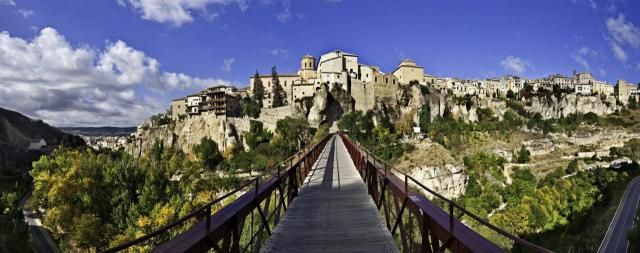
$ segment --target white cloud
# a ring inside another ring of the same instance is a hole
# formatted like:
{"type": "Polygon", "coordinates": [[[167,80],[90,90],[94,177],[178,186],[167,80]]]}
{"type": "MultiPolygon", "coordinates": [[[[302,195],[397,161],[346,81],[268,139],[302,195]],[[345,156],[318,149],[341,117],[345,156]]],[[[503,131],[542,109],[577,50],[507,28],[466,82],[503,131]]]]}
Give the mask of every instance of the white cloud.
{"type": "Polygon", "coordinates": [[[635,66],[636,70],[640,71],[640,63],[636,64],[636,68],[635,66]]]}
{"type": "Polygon", "coordinates": [[[627,21],[624,15],[620,14],[617,18],[609,18],[606,22],[607,28],[610,34],[617,43],[621,45],[628,45],[634,48],[640,48],[640,30],[632,23],[627,21]]]}
{"type": "Polygon", "coordinates": [[[595,0],[573,0],[573,3],[581,3],[583,2],[589,5],[592,9],[596,10],[597,8],[597,2],[596,4],[595,0]]]}
{"type": "Polygon", "coordinates": [[[289,54],[289,53],[287,49],[277,48],[271,50],[270,49],[269,53],[275,56],[279,56],[285,58],[287,58],[289,54]]]}
{"type": "Polygon", "coordinates": [[[18,13],[24,17],[25,18],[26,18],[35,14],[34,11],[26,9],[21,9],[17,11],[19,12],[18,13]]]}
{"type": "Polygon", "coordinates": [[[228,73],[231,72],[233,63],[235,62],[235,58],[228,58],[223,60],[223,65],[221,66],[221,70],[228,73]]]}
{"type": "Polygon", "coordinates": [[[611,38],[607,38],[610,40],[610,46],[614,54],[615,58],[625,63],[628,57],[624,47],[627,46],[636,49],[640,48],[640,30],[631,22],[626,20],[625,15],[619,14],[617,18],[611,18],[607,19],[606,23],[607,29],[611,38]]]}
{"type": "Polygon", "coordinates": [[[589,57],[593,57],[597,56],[597,52],[587,47],[582,47],[570,56],[580,65],[586,70],[590,70],[590,65],[588,60],[586,59],[589,57]]]}
{"type": "Polygon", "coordinates": [[[167,106],[161,99],[160,94],[166,90],[203,88],[214,85],[231,83],[222,80],[193,78],[184,74],[161,71],[159,62],[140,51],[130,47],[123,40],[107,44],[104,50],[81,47],[74,48],[58,31],[52,28],[44,28],[31,40],[13,37],[7,32],[0,33],[0,106],[21,112],[33,117],[40,118],[54,125],[102,125],[131,126],[147,119],[150,115],[164,111],[167,106]]]}
{"type": "Polygon", "coordinates": [[[290,7],[291,4],[289,0],[286,0],[282,2],[283,6],[283,8],[282,12],[278,13],[276,16],[277,20],[283,23],[287,23],[290,19],[292,17],[291,6],[290,7]]]}
{"type": "Polygon", "coordinates": [[[600,75],[603,77],[607,76],[606,75],[606,71],[604,69],[600,68],[599,71],[600,75]]]}
{"type": "Polygon", "coordinates": [[[0,5],[9,5],[13,6],[17,5],[15,3],[15,1],[11,0],[0,0],[0,5]]]}
{"type": "Polygon", "coordinates": [[[179,26],[193,22],[194,19],[192,11],[197,11],[206,14],[205,17],[210,18],[218,15],[214,13],[212,14],[207,11],[208,7],[213,5],[222,6],[226,6],[233,3],[237,4],[241,11],[245,11],[248,7],[247,0],[125,0],[129,3],[127,5],[124,0],[116,0],[119,5],[124,6],[129,6],[136,11],[141,13],[143,19],[164,23],[168,23],[175,26],[179,26]]]}
{"type": "Polygon", "coordinates": [[[611,43],[610,41],[610,45],[615,57],[616,58],[621,61],[625,63],[627,59],[627,55],[623,48],[617,43],[612,41],[611,43]]]}
{"type": "Polygon", "coordinates": [[[503,68],[507,71],[509,71],[515,74],[523,74],[526,70],[529,65],[527,62],[520,58],[513,56],[508,56],[500,62],[503,68]]]}

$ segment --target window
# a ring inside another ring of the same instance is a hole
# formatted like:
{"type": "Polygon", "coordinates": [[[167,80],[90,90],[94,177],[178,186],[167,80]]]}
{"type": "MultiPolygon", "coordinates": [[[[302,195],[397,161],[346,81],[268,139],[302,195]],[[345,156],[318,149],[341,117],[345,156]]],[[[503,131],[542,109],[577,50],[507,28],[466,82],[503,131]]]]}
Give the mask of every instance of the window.
{"type": "Polygon", "coordinates": [[[366,75],[367,79],[369,76],[367,73],[366,75]]]}
{"type": "Polygon", "coordinates": [[[340,75],[338,73],[337,78],[340,78],[340,75]]]}
{"type": "Polygon", "coordinates": [[[385,83],[388,83],[388,78],[385,78],[385,83]]]}
{"type": "Polygon", "coordinates": [[[374,80],[374,82],[377,82],[377,77],[375,77],[374,80]]]}

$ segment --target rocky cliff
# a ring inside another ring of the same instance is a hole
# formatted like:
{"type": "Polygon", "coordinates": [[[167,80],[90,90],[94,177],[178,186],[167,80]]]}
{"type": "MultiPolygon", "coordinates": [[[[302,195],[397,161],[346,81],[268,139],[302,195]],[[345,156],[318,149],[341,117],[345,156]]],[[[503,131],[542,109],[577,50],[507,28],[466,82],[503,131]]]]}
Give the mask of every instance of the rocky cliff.
{"type": "MultiPolygon", "coordinates": [[[[425,186],[449,199],[456,198],[464,194],[468,177],[461,166],[455,166],[451,164],[447,164],[442,167],[430,166],[416,167],[411,171],[410,175],[425,186]]],[[[422,190],[426,197],[432,197],[428,191],[422,190]]]]}
{"type": "MultiPolygon", "coordinates": [[[[239,141],[240,135],[236,125],[244,124],[244,120],[238,119],[234,119],[232,123],[225,117],[219,117],[215,115],[204,115],[196,117],[189,117],[178,121],[173,124],[147,128],[142,126],[135,134],[133,141],[128,144],[126,148],[127,152],[138,155],[153,147],[156,141],[162,142],[165,147],[170,147],[179,149],[188,154],[192,152],[193,146],[199,144],[203,138],[210,138],[218,144],[218,148],[222,151],[234,145],[239,141]]],[[[248,125],[249,119],[246,120],[248,125]]]]}
{"type": "Polygon", "coordinates": [[[615,97],[610,96],[604,99],[598,96],[586,96],[574,94],[568,94],[559,99],[555,96],[543,97],[532,97],[530,100],[526,101],[528,106],[524,108],[531,113],[540,113],[544,119],[556,119],[565,117],[571,114],[580,113],[584,114],[592,112],[598,115],[609,115],[622,108],[616,104],[615,97]]]}

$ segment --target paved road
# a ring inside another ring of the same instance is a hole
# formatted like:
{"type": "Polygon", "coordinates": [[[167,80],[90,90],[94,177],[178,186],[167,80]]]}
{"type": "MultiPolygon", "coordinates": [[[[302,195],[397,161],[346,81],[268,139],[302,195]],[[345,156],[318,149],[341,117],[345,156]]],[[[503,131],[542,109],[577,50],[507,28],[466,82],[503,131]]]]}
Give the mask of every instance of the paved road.
{"type": "Polygon", "coordinates": [[[630,182],[617,209],[613,219],[601,244],[598,251],[600,253],[627,253],[629,244],[627,237],[627,231],[630,230],[633,224],[640,197],[640,177],[637,177],[630,182]]]}
{"type": "Polygon", "coordinates": [[[285,215],[284,219],[277,225],[273,234],[267,241],[261,252],[360,252],[399,252],[390,233],[384,224],[376,206],[372,199],[368,194],[365,186],[341,139],[334,137],[327,144],[321,156],[310,173],[300,191],[299,196],[295,199],[285,215]]]}
{"type": "Polygon", "coordinates": [[[32,247],[36,253],[58,253],[59,251],[55,243],[52,239],[48,232],[42,226],[40,219],[37,218],[35,212],[27,209],[24,206],[28,200],[31,196],[32,192],[28,192],[21,200],[19,204],[19,208],[22,209],[25,221],[29,226],[33,241],[32,247]]]}

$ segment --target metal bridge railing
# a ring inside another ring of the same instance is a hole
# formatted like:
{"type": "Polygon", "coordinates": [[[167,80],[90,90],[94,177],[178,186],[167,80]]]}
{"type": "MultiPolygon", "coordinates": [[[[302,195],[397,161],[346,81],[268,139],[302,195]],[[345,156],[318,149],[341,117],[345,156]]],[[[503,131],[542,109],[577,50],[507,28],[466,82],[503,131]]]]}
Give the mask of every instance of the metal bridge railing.
{"type": "Polygon", "coordinates": [[[389,230],[403,252],[443,252],[448,249],[453,252],[503,252],[507,251],[501,248],[460,222],[461,216],[466,215],[476,222],[511,240],[526,252],[552,252],[509,233],[491,224],[485,220],[470,212],[451,200],[430,189],[414,178],[394,169],[382,160],[377,158],[356,142],[351,140],[346,134],[341,132],[340,136],[345,144],[349,153],[365,183],[371,196],[375,202],[389,230]],[[422,195],[411,189],[410,183],[432,194],[438,199],[444,201],[448,209],[448,213],[422,195]]]}
{"type": "Polygon", "coordinates": [[[296,196],[301,185],[314,164],[321,154],[325,145],[333,135],[328,135],[320,141],[305,148],[274,167],[272,172],[277,174],[262,182],[259,177],[249,181],[237,188],[193,211],[185,216],[150,233],[134,240],[104,251],[108,253],[131,250],[133,246],[142,245],[152,246],[152,252],[207,252],[212,249],[216,252],[259,252],[261,247],[285,213],[288,207],[296,196]],[[167,241],[161,242],[153,242],[180,226],[190,225],[189,220],[198,219],[190,228],[167,241]],[[212,208],[233,196],[244,191],[241,196],[212,215],[212,208]]]}

